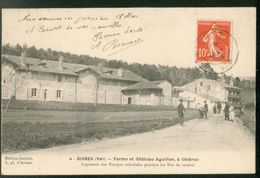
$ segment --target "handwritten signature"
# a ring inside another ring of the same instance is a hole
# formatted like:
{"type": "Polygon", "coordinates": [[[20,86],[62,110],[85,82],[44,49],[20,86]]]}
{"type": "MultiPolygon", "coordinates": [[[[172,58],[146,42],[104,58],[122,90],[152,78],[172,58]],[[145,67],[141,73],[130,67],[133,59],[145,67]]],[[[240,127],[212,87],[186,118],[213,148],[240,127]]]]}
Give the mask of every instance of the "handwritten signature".
{"type": "Polygon", "coordinates": [[[105,43],[103,41],[99,41],[91,46],[91,49],[100,49],[104,52],[110,52],[108,51],[112,52],[107,55],[110,56],[111,56],[117,53],[127,49],[131,47],[135,46],[143,42],[144,40],[141,38],[137,38],[132,40],[126,41],[121,41],[118,39],[114,39],[105,43]]]}

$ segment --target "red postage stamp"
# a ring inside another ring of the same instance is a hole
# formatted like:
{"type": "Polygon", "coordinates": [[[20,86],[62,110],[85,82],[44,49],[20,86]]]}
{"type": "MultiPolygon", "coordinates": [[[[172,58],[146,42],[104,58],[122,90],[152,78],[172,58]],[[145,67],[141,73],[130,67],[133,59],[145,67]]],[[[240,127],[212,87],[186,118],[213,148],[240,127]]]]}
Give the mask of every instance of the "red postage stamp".
{"type": "Polygon", "coordinates": [[[231,50],[230,46],[231,40],[230,42],[231,34],[231,22],[229,21],[198,21],[197,38],[197,45],[196,62],[219,62],[226,63],[230,62],[231,50]]]}

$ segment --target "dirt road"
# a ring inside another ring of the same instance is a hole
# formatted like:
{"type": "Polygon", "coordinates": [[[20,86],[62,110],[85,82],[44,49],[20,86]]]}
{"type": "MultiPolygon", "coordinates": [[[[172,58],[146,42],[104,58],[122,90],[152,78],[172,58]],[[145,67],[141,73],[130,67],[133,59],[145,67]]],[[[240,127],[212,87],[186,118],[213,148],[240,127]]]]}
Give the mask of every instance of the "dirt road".
{"type": "Polygon", "coordinates": [[[194,119],[186,122],[184,127],[177,125],[171,127],[156,131],[117,138],[84,143],[39,150],[22,152],[2,155],[2,169],[4,173],[9,174],[100,174],[136,174],[143,173],[155,174],[194,173],[255,173],[255,151],[254,136],[239,122],[224,121],[223,117],[219,116],[209,116],[209,120],[199,119],[194,119]],[[32,159],[31,164],[15,166],[11,163],[18,164],[8,159],[14,159],[18,160],[22,158],[32,159]],[[159,159],[172,158],[173,161],[157,162],[158,156],[159,159]],[[195,162],[190,161],[186,162],[186,158],[195,158],[195,162]],[[176,160],[182,160],[178,167],[176,167],[176,160]],[[125,165],[131,163],[135,165],[129,167],[125,165]],[[159,166],[163,163],[168,166],[159,166]],[[131,157],[133,161],[129,162],[131,157]],[[144,161],[148,159],[153,161],[144,161]]]}

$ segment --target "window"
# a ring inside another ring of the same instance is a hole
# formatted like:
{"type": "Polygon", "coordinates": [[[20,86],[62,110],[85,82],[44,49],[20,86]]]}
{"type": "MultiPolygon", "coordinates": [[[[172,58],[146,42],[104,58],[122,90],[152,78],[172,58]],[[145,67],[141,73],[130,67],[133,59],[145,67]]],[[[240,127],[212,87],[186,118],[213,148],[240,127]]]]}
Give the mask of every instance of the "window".
{"type": "Polygon", "coordinates": [[[61,90],[57,90],[56,94],[56,98],[61,98],[61,90]]]}
{"type": "Polygon", "coordinates": [[[195,87],[195,93],[197,93],[197,87],[195,87]]]}
{"type": "Polygon", "coordinates": [[[36,88],[32,88],[32,91],[31,96],[36,96],[37,94],[37,89],[36,88]]]}
{"type": "Polygon", "coordinates": [[[203,82],[200,82],[200,86],[203,86],[203,82]]]}
{"type": "Polygon", "coordinates": [[[208,85],[208,91],[212,90],[211,89],[211,85],[208,85]]]}
{"type": "Polygon", "coordinates": [[[62,82],[62,76],[60,75],[58,75],[57,81],[60,82],[62,82]]]}

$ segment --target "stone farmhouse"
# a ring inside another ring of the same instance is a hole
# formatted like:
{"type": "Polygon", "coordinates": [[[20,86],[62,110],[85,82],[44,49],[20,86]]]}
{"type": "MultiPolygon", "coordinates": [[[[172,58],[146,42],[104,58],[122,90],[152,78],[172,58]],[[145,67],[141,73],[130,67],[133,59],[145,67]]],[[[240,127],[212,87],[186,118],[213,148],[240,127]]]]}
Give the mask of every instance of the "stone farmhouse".
{"type": "Polygon", "coordinates": [[[8,99],[13,96],[17,100],[28,100],[51,101],[82,103],[118,104],[154,105],[171,105],[172,93],[172,86],[167,80],[157,81],[149,81],[125,69],[115,69],[99,66],[91,66],[78,64],[66,63],[62,57],[57,61],[44,60],[26,57],[25,52],[20,56],[2,55],[2,99],[8,99]]]}
{"type": "Polygon", "coordinates": [[[171,101],[172,95],[172,87],[171,83],[166,80],[160,80],[156,81],[150,81],[140,82],[125,88],[122,90],[123,96],[123,104],[132,104],[151,105],[172,105],[172,99],[171,101]]]}
{"type": "Polygon", "coordinates": [[[175,97],[174,102],[177,98],[184,99],[185,102],[187,107],[193,108],[197,108],[199,106],[203,106],[205,100],[206,100],[209,106],[209,110],[213,110],[213,106],[217,104],[218,102],[222,104],[224,106],[225,102],[229,102],[232,105],[239,105],[241,101],[240,93],[242,89],[233,85],[233,80],[231,80],[230,84],[226,84],[223,80],[212,80],[204,78],[200,78],[193,81],[181,87],[174,87],[173,89],[175,97]]]}

